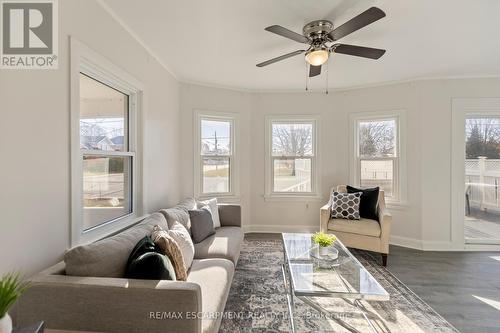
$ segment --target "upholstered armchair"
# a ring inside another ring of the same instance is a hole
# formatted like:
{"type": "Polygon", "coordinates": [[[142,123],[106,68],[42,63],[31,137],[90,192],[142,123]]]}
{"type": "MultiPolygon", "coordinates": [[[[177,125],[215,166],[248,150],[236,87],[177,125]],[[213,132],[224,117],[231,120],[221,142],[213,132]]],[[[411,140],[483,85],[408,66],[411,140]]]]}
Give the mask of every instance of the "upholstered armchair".
{"type": "MultiPolygon", "coordinates": [[[[384,192],[380,189],[378,201],[378,221],[364,218],[355,221],[343,219],[337,219],[331,218],[331,196],[328,204],[322,207],[320,211],[320,230],[326,233],[330,233],[334,234],[341,240],[343,244],[349,247],[381,253],[382,257],[382,265],[387,266],[387,256],[389,252],[389,242],[392,219],[391,214],[386,210],[384,192]]],[[[340,185],[335,189],[339,192],[347,192],[346,185],[340,185]]]]}

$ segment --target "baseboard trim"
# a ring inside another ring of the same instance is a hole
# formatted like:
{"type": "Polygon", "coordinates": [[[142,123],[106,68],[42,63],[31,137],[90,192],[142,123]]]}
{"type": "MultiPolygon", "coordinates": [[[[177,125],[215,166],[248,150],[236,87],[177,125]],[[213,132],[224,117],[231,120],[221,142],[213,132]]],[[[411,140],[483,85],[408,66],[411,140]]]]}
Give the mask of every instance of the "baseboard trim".
{"type": "Polygon", "coordinates": [[[465,246],[465,250],[468,251],[491,251],[493,252],[500,251],[500,245],[488,244],[466,244],[465,246]]]}
{"type": "MultiPolygon", "coordinates": [[[[500,250],[500,245],[490,245],[468,244],[464,246],[458,246],[452,242],[436,241],[426,241],[418,239],[400,236],[392,235],[391,236],[389,244],[424,251],[496,251],[500,250]]],[[[244,233],[281,233],[285,232],[306,233],[313,233],[319,231],[319,227],[308,225],[244,225],[243,227],[244,233]]]]}
{"type": "Polygon", "coordinates": [[[429,241],[412,238],[405,237],[392,235],[390,239],[390,244],[419,250],[428,251],[462,251],[469,250],[462,246],[458,246],[452,242],[440,241],[429,241]]]}
{"type": "Polygon", "coordinates": [[[275,233],[292,232],[301,233],[299,232],[307,233],[311,233],[319,231],[319,227],[312,226],[308,225],[244,225],[243,229],[245,233],[275,233]]]}
{"type": "Polygon", "coordinates": [[[422,241],[418,239],[399,236],[391,235],[389,244],[399,246],[420,250],[423,250],[423,246],[422,241]]]}

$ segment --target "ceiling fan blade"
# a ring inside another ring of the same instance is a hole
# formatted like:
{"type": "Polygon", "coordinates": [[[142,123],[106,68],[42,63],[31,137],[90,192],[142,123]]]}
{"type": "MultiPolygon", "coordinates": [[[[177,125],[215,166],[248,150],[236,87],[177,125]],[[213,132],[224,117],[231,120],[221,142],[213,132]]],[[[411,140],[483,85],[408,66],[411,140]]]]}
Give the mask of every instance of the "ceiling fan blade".
{"type": "Polygon", "coordinates": [[[317,66],[310,65],[309,72],[309,77],[313,77],[318,76],[321,72],[321,65],[317,66]]]}
{"type": "Polygon", "coordinates": [[[337,44],[332,48],[333,52],[338,53],[355,56],[374,59],[379,59],[387,50],[366,47],[344,44],[337,44]]]}
{"type": "Polygon", "coordinates": [[[265,61],[256,65],[258,67],[263,67],[271,64],[288,58],[294,56],[298,55],[306,51],[304,50],[298,50],[284,55],[265,61]]]}
{"type": "Polygon", "coordinates": [[[342,25],[338,27],[329,33],[329,37],[334,41],[335,41],[345,36],[366,26],[386,16],[386,14],[380,9],[376,7],[372,7],[353,18],[342,25]]]}
{"type": "Polygon", "coordinates": [[[293,40],[302,43],[309,44],[310,40],[306,37],[300,34],[294,32],[281,26],[277,25],[273,25],[266,28],[265,29],[265,30],[293,40]]]}

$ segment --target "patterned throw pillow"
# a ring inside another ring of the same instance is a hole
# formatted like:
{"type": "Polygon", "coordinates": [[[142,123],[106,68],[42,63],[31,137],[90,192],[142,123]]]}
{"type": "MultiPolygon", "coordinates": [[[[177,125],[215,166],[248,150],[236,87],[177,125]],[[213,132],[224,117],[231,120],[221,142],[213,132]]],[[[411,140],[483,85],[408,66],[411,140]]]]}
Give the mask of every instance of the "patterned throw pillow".
{"type": "Polygon", "coordinates": [[[331,218],[337,218],[353,220],[359,220],[360,218],[359,210],[360,202],[361,192],[353,193],[349,193],[333,192],[331,200],[332,201],[331,210],[331,218]]]}
{"type": "Polygon", "coordinates": [[[178,244],[171,235],[169,235],[168,231],[162,229],[159,225],[155,225],[151,237],[154,242],[160,249],[170,260],[174,268],[177,280],[182,281],[186,281],[187,277],[187,268],[186,268],[180,246],[178,244]]]}

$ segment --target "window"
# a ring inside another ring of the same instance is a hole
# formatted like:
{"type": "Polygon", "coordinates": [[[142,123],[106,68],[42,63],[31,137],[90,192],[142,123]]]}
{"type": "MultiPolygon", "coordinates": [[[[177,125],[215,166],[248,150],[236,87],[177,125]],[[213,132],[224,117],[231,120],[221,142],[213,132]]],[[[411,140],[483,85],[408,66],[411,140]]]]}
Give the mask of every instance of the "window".
{"type": "Polygon", "coordinates": [[[80,72],[80,147],[82,156],[83,170],[82,178],[83,182],[83,230],[85,231],[112,220],[132,213],[132,190],[133,176],[131,172],[133,160],[135,154],[129,147],[128,123],[129,119],[129,95],[94,79],[80,72]]]}
{"type": "Polygon", "coordinates": [[[269,118],[267,126],[268,128],[268,152],[267,157],[268,161],[267,194],[268,197],[305,197],[317,196],[316,173],[316,119],[298,117],[298,119],[290,118],[269,118]]]}
{"type": "Polygon", "coordinates": [[[141,214],[139,192],[141,181],[138,177],[141,163],[138,162],[137,121],[139,93],[138,83],[120,70],[76,41],[72,40],[72,50],[75,54],[72,58],[71,86],[72,96],[72,246],[98,239],[134,223],[141,214]]]}
{"type": "Polygon", "coordinates": [[[236,179],[235,138],[235,115],[210,112],[211,113],[198,113],[196,118],[198,131],[195,153],[195,161],[196,165],[195,169],[196,177],[195,192],[198,197],[213,197],[236,196],[236,179]]]}
{"type": "Polygon", "coordinates": [[[400,162],[401,158],[400,139],[400,113],[384,115],[370,115],[366,117],[361,116],[353,119],[353,125],[355,129],[354,148],[354,157],[355,173],[351,177],[351,181],[356,185],[363,187],[372,187],[379,186],[385,193],[385,197],[390,201],[401,201],[402,194],[400,162]]]}

